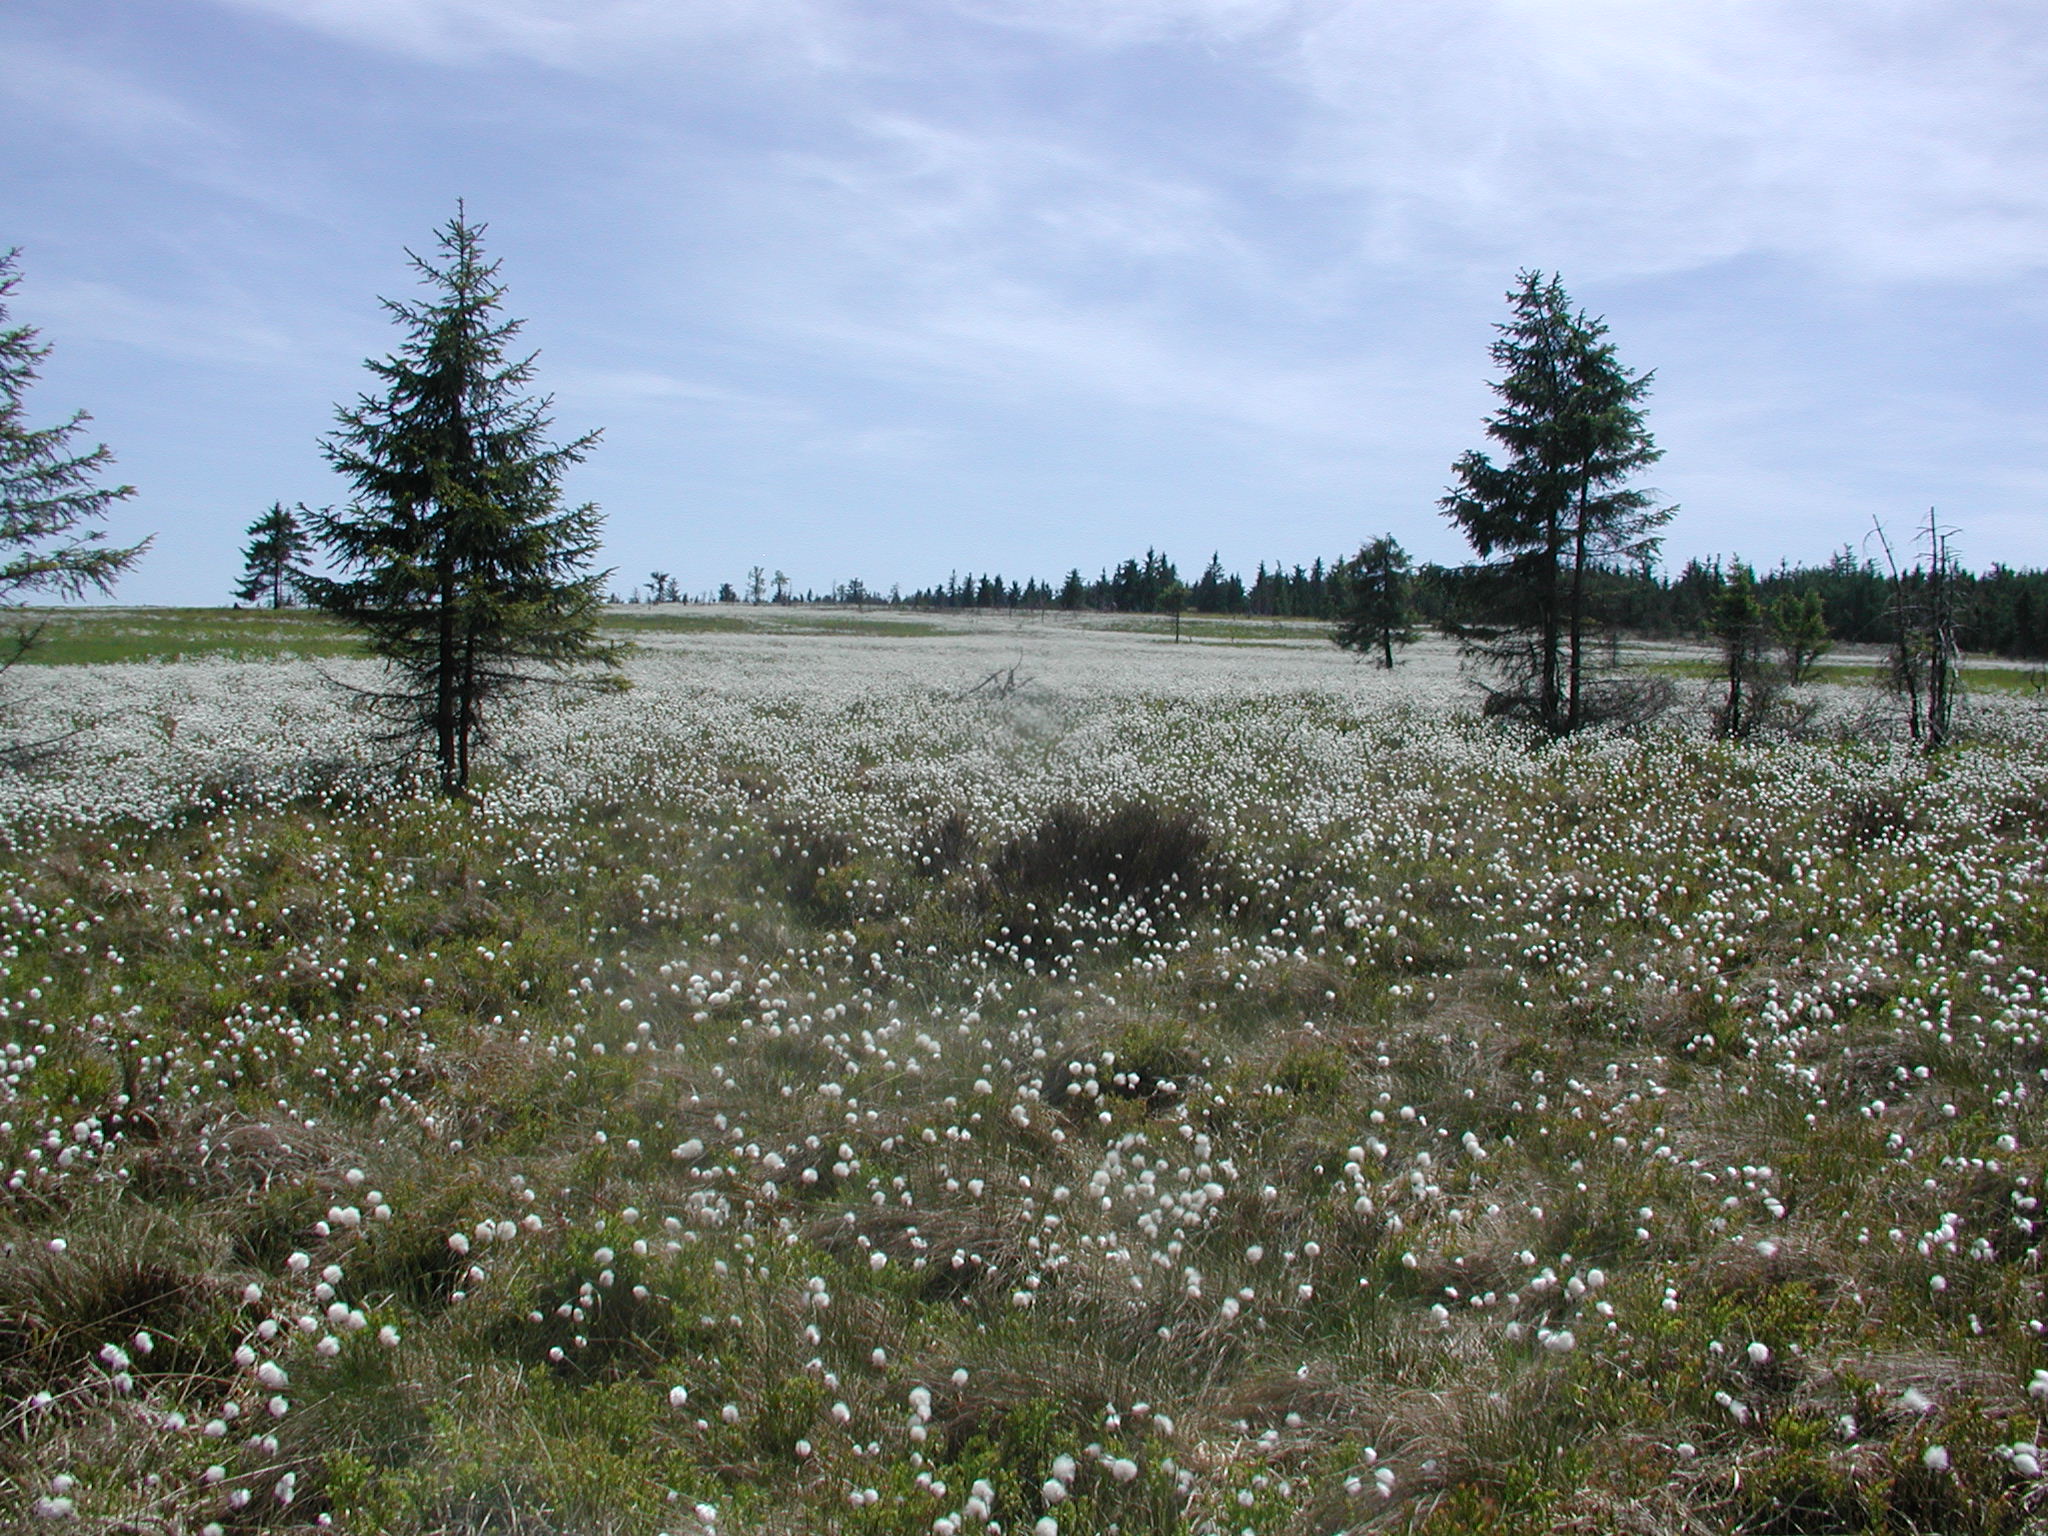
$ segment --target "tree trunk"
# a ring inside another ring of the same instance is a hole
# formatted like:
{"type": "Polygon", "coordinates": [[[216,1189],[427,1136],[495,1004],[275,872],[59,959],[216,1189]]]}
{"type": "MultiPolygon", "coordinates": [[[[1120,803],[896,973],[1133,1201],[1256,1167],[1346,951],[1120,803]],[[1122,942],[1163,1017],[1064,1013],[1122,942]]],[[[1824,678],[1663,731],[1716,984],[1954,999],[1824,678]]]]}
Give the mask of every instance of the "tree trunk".
{"type": "Polygon", "coordinates": [[[1946,537],[1938,527],[1934,509],[1930,507],[1927,536],[1930,548],[1929,592],[1927,632],[1928,656],[1928,694],[1926,748],[1930,753],[1941,750],[1950,740],[1957,683],[1957,659],[1955,602],[1953,592],[1953,566],[1946,537]]]}
{"type": "Polygon", "coordinates": [[[471,748],[478,715],[478,687],[476,675],[477,658],[474,635],[465,635],[462,656],[462,669],[457,699],[458,713],[456,789],[465,791],[470,775],[471,748]]]}
{"type": "Polygon", "coordinates": [[[458,764],[456,605],[456,587],[452,565],[444,554],[439,573],[439,628],[437,638],[437,664],[434,682],[435,694],[435,731],[438,768],[443,792],[453,793],[461,787],[458,764]]]}
{"type": "Polygon", "coordinates": [[[1587,556],[1587,485],[1582,471],[1575,522],[1568,639],[1568,695],[1566,713],[1566,730],[1574,733],[1581,725],[1582,648],[1584,620],[1584,575],[1587,556]]]}
{"type": "Polygon", "coordinates": [[[1560,568],[1562,556],[1562,532],[1555,510],[1549,514],[1543,576],[1543,598],[1539,693],[1540,716],[1545,733],[1554,737],[1564,734],[1564,721],[1561,710],[1560,650],[1561,646],[1560,597],[1560,568]]]}

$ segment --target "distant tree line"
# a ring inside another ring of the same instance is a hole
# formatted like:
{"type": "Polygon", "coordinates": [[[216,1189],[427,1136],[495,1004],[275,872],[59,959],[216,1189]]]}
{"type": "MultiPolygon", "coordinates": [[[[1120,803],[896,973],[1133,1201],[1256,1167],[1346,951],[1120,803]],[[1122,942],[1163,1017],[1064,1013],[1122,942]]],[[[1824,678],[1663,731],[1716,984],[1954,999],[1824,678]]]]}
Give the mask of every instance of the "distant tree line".
{"type": "Polygon", "coordinates": [[[1270,571],[1262,561],[1250,581],[1223,568],[1219,555],[1213,553],[1200,575],[1187,581],[1167,554],[1148,548],[1142,557],[1129,558],[1089,579],[1075,567],[1057,584],[1032,577],[1020,583],[997,574],[952,573],[945,584],[914,590],[899,600],[909,606],[942,609],[1005,609],[1153,613],[1241,614],[1329,619],[1335,616],[1343,601],[1335,563],[1317,559],[1289,570],[1276,562],[1270,571]]]}
{"type": "MultiPolygon", "coordinates": [[[[1894,578],[1881,562],[1845,547],[1820,566],[1781,564],[1773,570],[1752,573],[1757,600],[1768,608],[1795,597],[1818,599],[1827,637],[1840,643],[1891,646],[1900,638],[1894,578]]],[[[1716,609],[1734,562],[1693,559],[1672,576],[1644,570],[1597,572],[1596,603],[1611,626],[1649,637],[1696,638],[1712,635],[1716,609]]],[[[1970,651],[2011,658],[2048,659],[2048,570],[1994,566],[1982,573],[1955,571],[1961,639],[1970,651]]],[[[1472,567],[1419,566],[1412,594],[1419,617],[1436,626],[1450,623],[1469,604],[1476,583],[1472,567]]],[[[1900,577],[1910,592],[1928,581],[1927,572],[1912,569],[1900,577]]]]}
{"type": "MultiPolygon", "coordinates": [[[[1182,611],[1199,614],[1297,618],[1343,624],[1352,610],[1358,556],[1314,559],[1307,564],[1259,563],[1250,579],[1226,570],[1213,553],[1197,580],[1184,584],[1171,557],[1151,549],[1087,579],[1075,568],[1060,582],[1007,579],[999,573],[953,573],[943,585],[881,594],[856,577],[824,591],[798,590],[779,570],[770,581],[751,572],[744,588],[722,583],[712,602],[881,605],[953,610],[1056,611],[1170,614],[1178,588],[1182,611]]],[[[1792,565],[1750,574],[1754,596],[1770,612],[1790,601],[1818,602],[1824,640],[1891,647],[1899,640],[1894,579],[1878,560],[1846,546],[1819,565],[1792,565]]],[[[1690,559],[1675,573],[1595,568],[1588,575],[1588,602],[1605,627],[1651,638],[1712,639],[1718,608],[1736,561],[1690,559]]],[[[1984,573],[1955,572],[1960,641],[1972,652],[2008,658],[2048,661],[2048,571],[1995,565],[1984,573]]],[[[287,606],[301,600],[307,542],[291,509],[274,507],[250,527],[239,600],[287,606]]],[[[1483,567],[1423,563],[1410,568],[1396,543],[1409,621],[1452,634],[1483,601],[1488,580],[1483,567]]],[[[654,572],[646,587],[614,601],[677,603],[689,601],[669,573],[654,572]]],[[[1900,578],[1912,592],[1927,580],[1926,573],[1909,570],[1900,578]]]]}
{"type": "MultiPolygon", "coordinates": [[[[1168,614],[1170,589],[1181,585],[1189,613],[1300,618],[1337,623],[1345,617],[1353,557],[1317,558],[1307,564],[1259,563],[1250,579],[1225,569],[1214,555],[1196,580],[1183,584],[1174,560],[1151,549],[1089,579],[1072,569],[1062,582],[1007,579],[999,573],[951,575],[946,582],[902,594],[892,601],[919,608],[1168,614]]],[[[1587,602],[1608,628],[1651,637],[1709,639],[1732,561],[1693,559],[1672,574],[1641,566],[1626,570],[1597,567],[1588,573],[1587,602]]],[[[1819,598],[1827,638],[1842,643],[1891,646],[1898,639],[1893,578],[1878,559],[1846,546],[1820,565],[1781,565],[1752,575],[1755,598],[1768,609],[1790,598],[1819,598]]],[[[2023,659],[2048,659],[2048,570],[1994,566],[1982,573],[1956,572],[1963,644],[1976,653],[2023,659]]],[[[1453,631],[1479,604],[1490,580],[1484,567],[1420,563],[1408,577],[1408,600],[1416,619],[1430,628],[1453,631]]],[[[837,602],[852,582],[825,596],[784,599],[837,602]]],[[[1910,588],[1927,577],[1910,570],[1902,578],[1910,588]]],[[[891,602],[866,591],[869,602],[891,602]]]]}
{"type": "MultiPolygon", "coordinates": [[[[1934,751],[1948,740],[1961,651],[2048,659],[2048,570],[1963,571],[1932,510],[1914,563],[1903,566],[1881,525],[1870,535],[1885,562],[1846,546],[1823,564],[1758,573],[1738,557],[1688,561],[1674,576],[1658,571],[1661,531],[1676,511],[1635,481],[1662,457],[1643,415],[1652,376],[1622,364],[1602,319],[1575,308],[1555,274],[1520,272],[1492,347],[1498,405],[1483,424],[1487,445],[1459,455],[1437,507],[1471,546],[1468,564],[1416,566],[1389,532],[1338,558],[1258,564],[1249,580],[1212,555],[1190,580],[1156,547],[1085,577],[1077,566],[1058,581],[969,572],[908,594],[850,578],[819,594],[759,565],[714,590],[719,604],[837,603],[956,610],[1167,614],[1178,642],[1185,614],[1303,619],[1330,625],[1329,639],[1387,669],[1425,623],[1458,641],[1481,666],[1486,713],[1514,718],[1553,740],[1593,727],[1644,721],[1673,702],[1669,679],[1619,666],[1616,635],[1681,636],[1717,642],[1727,690],[1716,724],[1730,738],[1778,728],[1802,703],[1791,695],[1834,641],[1884,646],[1913,740],[1934,751]]],[[[389,668],[386,688],[372,694],[396,741],[431,750],[443,789],[458,794],[503,699],[582,667],[616,665],[619,651],[595,632],[610,573],[591,571],[602,527],[595,507],[563,505],[560,480],[597,439],[550,440],[549,401],[524,394],[534,364],[507,351],[521,323],[500,317],[497,271],[460,206],[439,236],[441,261],[412,259],[433,300],[385,305],[409,334],[396,353],[367,365],[382,388],[343,408],[322,450],[357,493],[344,509],[273,506],[250,526],[237,599],[276,608],[307,601],[357,625],[389,668]],[[317,547],[335,575],[316,574],[309,558],[317,547]]],[[[16,400],[41,354],[28,330],[0,331],[0,446],[71,499],[8,543],[64,535],[128,491],[92,486],[106,450],[67,460],[57,451],[83,418],[36,435],[16,425],[16,400]]],[[[0,602],[13,587],[104,588],[141,550],[95,550],[92,535],[0,568],[0,602]]],[[[660,605],[690,601],[669,571],[654,571],[622,600],[660,605]]],[[[11,255],[0,258],[0,299],[12,289],[11,255]]]]}
{"type": "MultiPolygon", "coordinates": [[[[1893,577],[1880,561],[1846,546],[1818,567],[1785,565],[1755,574],[1756,595],[1767,604],[1795,593],[1819,598],[1830,638],[1846,643],[1893,645],[1899,636],[1893,577]]],[[[2017,658],[2048,659],[2048,571],[1994,565],[1984,573],[1955,571],[1963,642],[1974,652],[2017,658]]],[[[1641,592],[1624,599],[1625,626],[1650,634],[1695,635],[1707,627],[1710,611],[1725,578],[1720,562],[1691,561],[1671,580],[1643,582],[1641,592]]],[[[1901,578],[1912,591],[1929,581],[1926,571],[1907,571],[1901,578]]]]}

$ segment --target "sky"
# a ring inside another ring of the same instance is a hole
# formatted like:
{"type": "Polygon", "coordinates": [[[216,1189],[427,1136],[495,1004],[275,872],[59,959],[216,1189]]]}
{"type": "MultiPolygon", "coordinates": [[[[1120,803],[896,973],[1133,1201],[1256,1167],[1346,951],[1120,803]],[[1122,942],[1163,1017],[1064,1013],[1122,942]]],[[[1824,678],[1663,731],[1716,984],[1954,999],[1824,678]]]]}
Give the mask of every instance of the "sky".
{"type": "Polygon", "coordinates": [[[1637,371],[1654,373],[1647,418],[1665,457],[1645,480],[1675,507],[1664,554],[1817,562],[1883,523],[1905,539],[1934,506],[1968,566],[2048,562],[2048,8],[2023,0],[827,0],[10,0],[0,17],[0,244],[22,249],[11,315],[55,347],[27,404],[36,425],[85,407],[137,492],[107,522],[111,538],[157,542],[118,588],[127,603],[223,603],[239,571],[246,526],[272,503],[345,501],[320,443],[401,336],[378,300],[420,296],[405,252],[427,253],[459,201],[482,223],[562,438],[603,430],[566,490],[602,507],[619,592],[661,569],[698,594],[762,565],[804,588],[926,586],[960,570],[1058,578],[1160,547],[1186,572],[1336,556],[1390,531],[1420,560],[1467,557],[1437,506],[1459,453],[1485,444],[1492,341],[1518,270],[1554,271],[1637,371]]]}

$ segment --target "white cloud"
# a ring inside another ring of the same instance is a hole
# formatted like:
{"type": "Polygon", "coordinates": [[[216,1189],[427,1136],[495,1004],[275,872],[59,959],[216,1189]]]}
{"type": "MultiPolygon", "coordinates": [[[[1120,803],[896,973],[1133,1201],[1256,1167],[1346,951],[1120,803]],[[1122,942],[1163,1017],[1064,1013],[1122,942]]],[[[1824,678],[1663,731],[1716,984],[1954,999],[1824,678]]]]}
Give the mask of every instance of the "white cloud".
{"type": "Polygon", "coordinates": [[[1024,32],[1037,33],[1096,47],[1117,47],[1191,37],[1210,43],[1232,43],[1272,34],[1311,11],[1305,0],[959,0],[958,11],[978,20],[1024,32]]]}
{"type": "Polygon", "coordinates": [[[572,367],[547,370],[545,387],[565,406],[581,410],[606,408],[658,410],[673,403],[710,408],[727,417],[764,422],[793,423],[809,420],[809,413],[782,399],[652,369],[572,367]]]}
{"type": "Polygon", "coordinates": [[[2009,7],[1956,13],[1919,0],[1879,8],[1737,0],[1666,8],[1627,0],[1438,0],[1308,7],[1284,2],[1035,4],[966,0],[948,10],[995,29],[863,75],[829,134],[760,161],[747,216],[772,235],[724,278],[744,324],[853,369],[904,380],[970,379],[980,400],[1084,402],[1197,418],[1318,455],[1335,444],[1399,443],[1484,371],[1483,343],[1423,356],[1417,340],[1444,346],[1444,327],[1368,307],[1387,280],[1500,288],[1519,264],[1562,268],[1576,290],[1626,277],[1684,283],[1722,261],[1793,258],[1823,281],[1879,288],[1930,279],[1993,283],[2036,268],[2048,252],[2048,27],[2009,7]],[[1213,61],[1276,85],[1256,133],[1216,155],[1197,119],[1180,147],[1117,111],[1053,112],[1016,85],[1015,71],[1056,62],[1100,71],[1092,101],[1110,100],[1192,41],[1213,61]]]}
{"type": "Polygon", "coordinates": [[[363,45],[440,63],[476,63],[499,57],[517,57],[554,67],[591,72],[639,69],[695,45],[758,41],[765,55],[817,67],[828,67],[843,54],[842,26],[830,5],[812,0],[219,0],[225,4],[270,15],[363,45]]]}
{"type": "Polygon", "coordinates": [[[1347,6],[1301,29],[1285,70],[1320,108],[1297,172],[1365,198],[1381,258],[1420,259],[1441,248],[1496,260],[1504,251],[1583,272],[1669,271],[1745,254],[1795,255],[1857,278],[1982,277],[2039,267],[2048,246],[2048,37],[2037,13],[1996,5],[1966,9],[1913,0],[1882,7],[1727,0],[1715,4],[1647,5],[1631,0],[1437,0],[1427,5],[1347,6]]]}
{"type": "Polygon", "coordinates": [[[1294,439],[1329,435],[1356,440],[1361,392],[1411,393],[1415,378],[1376,374],[1353,355],[1332,363],[1304,336],[1225,339],[1216,330],[1242,332],[1253,314],[1269,310],[1300,326],[1286,280],[1226,202],[1198,182],[1151,170],[1051,129],[1033,133],[1018,125],[977,133],[898,113],[865,121],[859,149],[790,158],[756,215],[784,232],[786,242],[728,279],[746,324],[813,355],[820,352],[898,380],[972,379],[978,398],[1082,408],[1090,401],[1159,412],[1194,412],[1205,420],[1294,439]]]}
{"type": "Polygon", "coordinates": [[[332,197],[323,177],[303,156],[266,151],[259,155],[238,132],[206,112],[119,69],[16,36],[0,49],[0,90],[33,116],[64,123],[151,169],[277,213],[325,221],[332,213],[332,197]]]}
{"type": "Polygon", "coordinates": [[[303,313],[294,312],[286,324],[245,295],[229,293],[162,299],[131,286],[60,278],[35,282],[32,294],[34,321],[49,336],[67,343],[84,340],[139,350],[169,361],[231,367],[296,368],[308,365],[309,326],[303,313]]]}
{"type": "MultiPolygon", "coordinates": [[[[894,118],[910,134],[978,139],[996,156],[1018,120],[1046,132],[1024,80],[1032,70],[1095,69],[1129,89],[1194,49],[1215,69],[1273,90],[1270,162],[1241,170],[1303,196],[1345,202],[1358,262],[1557,265],[1585,275],[1677,271],[1748,254],[1792,255],[1854,279],[1981,278],[2037,269],[2048,249],[2048,22],[2033,3],[1820,0],[1329,0],[938,0],[897,10],[824,0],[219,0],[415,58],[461,64],[512,56],[585,73],[650,76],[687,67],[838,77],[832,102],[796,93],[782,107],[841,114],[855,138],[894,118]]],[[[1147,125],[1111,110],[1058,128],[1112,158],[1147,125]]],[[[1041,219],[1054,223],[1068,194],[1051,162],[1033,201],[1041,219]]],[[[1163,229],[1155,204],[1131,235],[1147,238],[1163,229]]],[[[1186,150],[1191,171],[1203,150],[1198,122],[1186,150]]],[[[1032,247],[1041,232],[1020,223],[1009,235],[1032,247]]]]}
{"type": "Polygon", "coordinates": [[[1187,262],[1237,272],[1261,260],[1255,243],[1233,228],[1226,202],[1193,178],[1139,166],[1115,147],[1046,125],[1007,122],[960,125],[897,110],[864,115],[850,123],[850,142],[782,160],[788,217],[824,214],[823,228],[908,286],[962,264],[1023,274],[1048,283],[1116,283],[1117,270],[1187,262]]]}
{"type": "Polygon", "coordinates": [[[229,136],[211,120],[170,95],[70,55],[17,36],[0,53],[0,90],[36,112],[50,115],[130,147],[169,139],[223,148],[229,136]]]}

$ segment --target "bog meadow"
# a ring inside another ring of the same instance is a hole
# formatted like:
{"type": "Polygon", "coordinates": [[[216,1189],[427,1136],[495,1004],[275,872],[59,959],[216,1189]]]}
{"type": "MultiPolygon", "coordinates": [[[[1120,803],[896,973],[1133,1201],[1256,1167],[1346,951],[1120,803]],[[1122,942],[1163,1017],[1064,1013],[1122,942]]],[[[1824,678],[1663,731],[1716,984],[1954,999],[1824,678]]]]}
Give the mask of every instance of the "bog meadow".
{"type": "Polygon", "coordinates": [[[60,1536],[2048,1536],[2048,3],[1529,0],[11,0],[0,16],[0,1529],[60,1536]]]}
{"type": "Polygon", "coordinates": [[[367,741],[352,692],[378,675],[347,633],[307,614],[68,611],[10,685],[9,731],[62,747],[1,770],[0,1480],[10,1507],[91,1531],[1233,1535],[1380,1531],[2026,1531],[2040,1520],[2048,1365],[2041,1257],[2048,756],[2039,686],[2023,669],[1967,674],[1955,743],[1924,754],[1853,655],[1816,674],[1798,732],[1715,739],[1716,690],[1682,648],[1626,647],[1621,666],[1675,676],[1679,699],[1655,722],[1543,741],[1482,711],[1452,645],[1425,639],[1385,671],[1330,646],[1326,625],[1164,619],[657,606],[609,610],[631,690],[552,693],[507,716],[465,796],[417,794],[367,741]]]}

